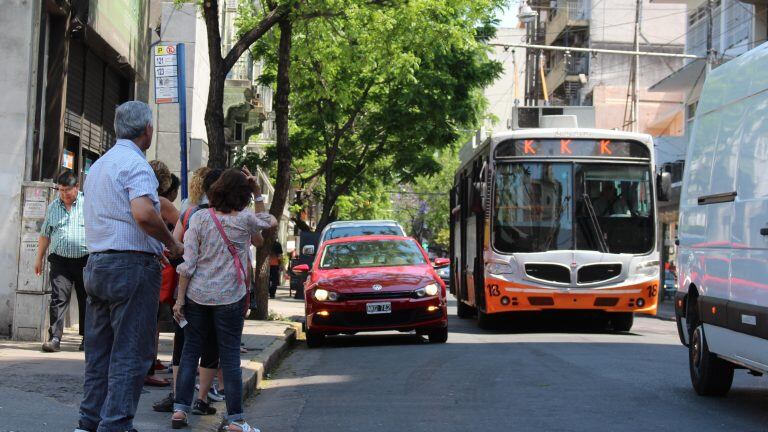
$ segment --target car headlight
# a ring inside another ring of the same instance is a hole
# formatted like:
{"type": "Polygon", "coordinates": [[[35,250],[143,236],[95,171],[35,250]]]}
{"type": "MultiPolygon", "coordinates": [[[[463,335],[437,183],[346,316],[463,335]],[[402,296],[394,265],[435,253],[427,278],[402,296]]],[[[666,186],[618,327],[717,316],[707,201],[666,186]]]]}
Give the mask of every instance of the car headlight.
{"type": "Polygon", "coordinates": [[[437,284],[433,283],[424,287],[424,288],[426,295],[430,296],[434,296],[438,294],[439,290],[439,286],[437,284]]]}
{"type": "Polygon", "coordinates": [[[438,294],[439,290],[439,285],[432,283],[416,290],[415,292],[417,297],[421,298],[422,297],[430,296],[434,296],[438,294]]]}
{"type": "Polygon", "coordinates": [[[505,274],[515,274],[515,268],[511,265],[507,263],[497,262],[492,262],[486,265],[486,272],[490,274],[500,275],[505,274]]]}
{"type": "Polygon", "coordinates": [[[329,291],[328,291],[324,289],[316,289],[314,292],[314,298],[319,301],[325,301],[329,299],[329,291]]]}

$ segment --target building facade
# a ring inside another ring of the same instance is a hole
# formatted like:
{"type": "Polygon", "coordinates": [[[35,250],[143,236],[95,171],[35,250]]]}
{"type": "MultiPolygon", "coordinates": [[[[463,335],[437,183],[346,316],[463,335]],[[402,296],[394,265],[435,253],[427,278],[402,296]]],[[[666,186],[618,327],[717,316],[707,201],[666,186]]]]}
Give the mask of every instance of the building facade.
{"type": "MultiPolygon", "coordinates": [[[[4,136],[4,143],[0,148],[0,173],[4,187],[0,194],[0,217],[3,221],[0,254],[0,335],[10,335],[17,304],[30,304],[20,300],[25,294],[19,271],[30,245],[35,245],[34,232],[24,232],[22,224],[22,206],[25,199],[24,182],[49,181],[65,169],[73,170],[82,181],[93,161],[114,143],[113,121],[115,106],[129,99],[149,100],[149,53],[150,37],[149,2],[144,0],[41,0],[4,2],[0,22],[4,30],[0,36],[0,49],[5,59],[0,67],[0,136],[4,136]]],[[[51,183],[37,183],[41,189],[48,188],[51,183]]],[[[39,291],[41,301],[45,294],[39,291]]]]}
{"type": "MultiPolygon", "coordinates": [[[[605,53],[590,53],[562,50],[530,50],[527,56],[527,73],[526,98],[529,104],[570,105],[594,105],[596,128],[630,130],[634,129],[631,112],[631,89],[634,79],[633,56],[605,53]]],[[[528,41],[532,44],[553,46],[628,51],[634,51],[638,2],[634,0],[619,0],[608,2],[600,0],[536,0],[528,3],[537,14],[526,24],[528,41]]],[[[680,106],[682,97],[678,92],[651,93],[646,90],[659,79],[682,65],[682,59],[641,56],[639,62],[639,104],[637,130],[653,134],[680,134],[681,119],[663,117],[665,112],[680,106]]],[[[685,10],[683,5],[665,4],[643,0],[639,5],[639,22],[638,43],[641,51],[672,53],[682,53],[684,48],[685,10]]]]}

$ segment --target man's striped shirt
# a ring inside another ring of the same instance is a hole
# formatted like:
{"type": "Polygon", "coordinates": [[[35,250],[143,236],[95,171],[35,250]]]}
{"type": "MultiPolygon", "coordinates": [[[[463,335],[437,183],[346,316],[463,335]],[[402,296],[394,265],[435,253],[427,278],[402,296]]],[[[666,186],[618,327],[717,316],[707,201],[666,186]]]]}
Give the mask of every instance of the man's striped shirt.
{"type": "Polygon", "coordinates": [[[48,207],[45,220],[41,230],[41,235],[50,239],[49,253],[68,258],[81,258],[88,254],[86,243],[83,212],[84,201],[82,192],[79,192],[69,211],[58,196],[48,207]]]}

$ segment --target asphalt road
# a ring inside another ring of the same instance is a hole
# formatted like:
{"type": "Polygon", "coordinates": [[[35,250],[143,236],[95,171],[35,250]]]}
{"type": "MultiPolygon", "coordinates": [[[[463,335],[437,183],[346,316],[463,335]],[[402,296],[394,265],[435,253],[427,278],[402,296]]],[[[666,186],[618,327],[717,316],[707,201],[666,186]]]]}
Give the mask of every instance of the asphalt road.
{"type": "Polygon", "coordinates": [[[459,320],[451,311],[449,342],[442,345],[429,345],[424,338],[406,334],[378,334],[331,338],[325,348],[310,350],[302,343],[281,365],[260,395],[247,402],[247,419],[265,432],[310,431],[356,432],[361,431],[656,431],[768,431],[768,380],[737,371],[733,389],[727,398],[709,399],[696,396],[689,384],[686,349],[679,344],[674,323],[651,318],[636,318],[632,333],[620,334],[594,330],[576,320],[540,321],[525,325],[503,325],[494,331],[479,330],[473,320],[459,320]]]}

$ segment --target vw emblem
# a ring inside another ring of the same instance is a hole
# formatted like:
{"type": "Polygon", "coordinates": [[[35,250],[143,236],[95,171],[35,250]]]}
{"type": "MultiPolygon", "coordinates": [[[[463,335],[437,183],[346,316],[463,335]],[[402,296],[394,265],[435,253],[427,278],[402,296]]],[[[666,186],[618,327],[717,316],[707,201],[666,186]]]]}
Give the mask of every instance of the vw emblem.
{"type": "Polygon", "coordinates": [[[377,284],[376,284],[372,286],[372,289],[375,291],[380,291],[384,288],[381,285],[377,284]]]}

